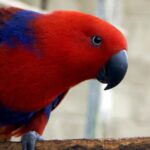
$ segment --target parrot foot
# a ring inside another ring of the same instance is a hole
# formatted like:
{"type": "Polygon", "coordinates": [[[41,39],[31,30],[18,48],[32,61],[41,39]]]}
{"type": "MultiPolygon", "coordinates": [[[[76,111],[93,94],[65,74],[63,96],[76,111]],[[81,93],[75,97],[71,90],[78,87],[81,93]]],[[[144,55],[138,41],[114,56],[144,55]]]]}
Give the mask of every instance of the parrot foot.
{"type": "Polygon", "coordinates": [[[38,133],[34,131],[31,131],[23,135],[21,139],[22,145],[22,150],[35,150],[35,147],[36,141],[43,141],[44,140],[43,137],[38,134],[38,133]]]}

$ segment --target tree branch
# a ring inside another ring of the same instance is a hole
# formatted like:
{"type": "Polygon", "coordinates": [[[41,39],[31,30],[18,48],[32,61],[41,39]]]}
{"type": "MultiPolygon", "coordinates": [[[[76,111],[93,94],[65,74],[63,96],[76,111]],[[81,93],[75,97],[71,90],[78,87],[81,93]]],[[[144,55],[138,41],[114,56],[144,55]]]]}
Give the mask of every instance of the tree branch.
{"type": "MultiPolygon", "coordinates": [[[[89,140],[85,139],[71,140],[54,140],[50,141],[38,142],[36,146],[36,150],[149,150],[150,148],[150,138],[146,137],[148,138],[136,138],[118,139],[105,139],[89,140]]],[[[0,150],[21,150],[21,144],[18,142],[6,142],[2,143],[1,141],[0,146],[0,150]]]]}

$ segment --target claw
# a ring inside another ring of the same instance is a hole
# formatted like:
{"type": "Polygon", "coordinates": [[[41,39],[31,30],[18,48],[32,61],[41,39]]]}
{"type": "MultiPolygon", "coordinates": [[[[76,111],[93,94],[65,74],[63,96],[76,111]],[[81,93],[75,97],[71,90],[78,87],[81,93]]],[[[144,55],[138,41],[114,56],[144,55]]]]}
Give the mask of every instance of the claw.
{"type": "Polygon", "coordinates": [[[35,150],[35,147],[36,141],[43,141],[44,140],[42,136],[40,136],[37,132],[33,131],[31,131],[27,133],[23,136],[22,137],[21,141],[22,143],[22,150],[35,150]]]}

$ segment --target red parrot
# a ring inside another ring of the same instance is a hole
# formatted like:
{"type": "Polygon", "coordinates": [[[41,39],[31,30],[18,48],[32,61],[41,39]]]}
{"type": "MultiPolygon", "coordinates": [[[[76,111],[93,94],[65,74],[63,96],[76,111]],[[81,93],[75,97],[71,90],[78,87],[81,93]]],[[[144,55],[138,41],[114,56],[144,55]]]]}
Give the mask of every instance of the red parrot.
{"type": "Polygon", "coordinates": [[[24,149],[32,134],[36,140],[30,145],[30,149],[34,149],[35,141],[39,139],[48,121],[51,111],[59,104],[70,88],[85,80],[92,79],[97,79],[101,82],[107,84],[106,89],[110,89],[117,85],[124,77],[128,67],[127,52],[127,43],[123,34],[111,24],[97,17],[77,11],[57,11],[46,14],[42,14],[35,12],[12,7],[10,8],[1,8],[0,11],[0,115],[0,136],[2,137],[23,136],[22,140],[24,149]]]}

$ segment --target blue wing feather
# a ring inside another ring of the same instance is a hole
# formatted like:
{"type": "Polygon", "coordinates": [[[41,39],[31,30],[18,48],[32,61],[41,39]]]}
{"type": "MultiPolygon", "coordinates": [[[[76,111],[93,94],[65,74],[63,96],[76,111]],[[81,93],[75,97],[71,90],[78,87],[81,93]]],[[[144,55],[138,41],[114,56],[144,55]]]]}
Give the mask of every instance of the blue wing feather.
{"type": "Polygon", "coordinates": [[[63,98],[66,93],[67,92],[65,92],[61,94],[52,102],[54,103],[52,103],[43,109],[36,112],[21,112],[13,111],[1,105],[0,106],[0,126],[11,125],[17,125],[21,124],[25,125],[29,124],[34,116],[40,111],[44,111],[44,112],[49,119],[51,112],[51,111],[55,109],[56,107],[60,102],[63,98]]]}
{"type": "Polygon", "coordinates": [[[11,18],[10,18],[3,23],[3,26],[0,27],[0,42],[3,43],[7,44],[9,47],[13,48],[17,47],[18,43],[16,42],[19,42],[24,45],[24,46],[30,50],[33,50],[33,45],[35,41],[35,38],[33,29],[31,27],[31,21],[33,21],[39,14],[35,12],[31,11],[21,10],[14,14],[13,14],[11,18]]]}

